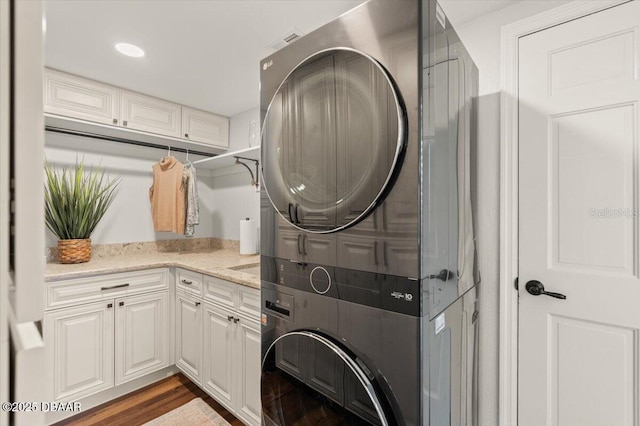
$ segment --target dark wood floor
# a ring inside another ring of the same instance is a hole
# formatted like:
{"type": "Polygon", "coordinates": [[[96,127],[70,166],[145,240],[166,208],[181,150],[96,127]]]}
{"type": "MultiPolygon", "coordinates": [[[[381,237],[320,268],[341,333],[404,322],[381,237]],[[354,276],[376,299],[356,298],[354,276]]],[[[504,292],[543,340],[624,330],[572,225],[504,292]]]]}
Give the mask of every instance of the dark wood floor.
{"type": "Polygon", "coordinates": [[[200,397],[233,426],[243,426],[243,424],[224,408],[179,372],[178,374],[162,380],[143,388],[65,420],[56,424],[56,426],[63,425],[81,426],[96,425],[141,425],[185,404],[193,399],[200,397]]]}

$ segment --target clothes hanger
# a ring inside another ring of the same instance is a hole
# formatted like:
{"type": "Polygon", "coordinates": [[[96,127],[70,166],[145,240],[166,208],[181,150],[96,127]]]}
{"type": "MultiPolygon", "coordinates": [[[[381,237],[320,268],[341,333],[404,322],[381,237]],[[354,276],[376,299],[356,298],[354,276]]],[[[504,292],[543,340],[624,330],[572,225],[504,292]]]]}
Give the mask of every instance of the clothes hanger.
{"type": "Polygon", "coordinates": [[[186,148],[186,152],[185,165],[193,167],[194,166],[189,159],[189,150],[190,149],[186,148]]]}

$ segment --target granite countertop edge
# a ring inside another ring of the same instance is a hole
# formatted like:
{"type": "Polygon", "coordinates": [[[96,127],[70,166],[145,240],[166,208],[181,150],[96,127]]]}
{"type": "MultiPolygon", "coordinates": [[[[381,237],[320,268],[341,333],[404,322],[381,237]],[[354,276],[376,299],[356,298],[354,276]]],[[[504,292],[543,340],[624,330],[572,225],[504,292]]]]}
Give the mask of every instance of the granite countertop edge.
{"type": "MultiPolygon", "coordinates": [[[[198,260],[191,261],[189,252],[171,253],[158,253],[158,257],[167,257],[173,254],[179,255],[181,259],[155,259],[143,258],[136,264],[118,264],[119,257],[123,260],[128,256],[116,256],[98,259],[94,264],[88,263],[73,265],[64,265],[57,263],[48,263],[46,267],[45,282],[50,283],[65,280],[90,277],[98,275],[136,271],[148,269],[175,267],[229,281],[237,284],[256,289],[260,289],[260,277],[238,270],[228,269],[246,265],[254,265],[260,262],[259,255],[245,256],[223,250],[223,254],[230,258],[223,265],[210,267],[198,265],[198,260]],[[100,265],[101,262],[108,262],[110,265],[100,265]],[[69,271],[60,271],[61,268],[69,268],[69,271]]],[[[192,255],[207,255],[216,256],[216,250],[206,253],[199,252],[192,255]]],[[[144,257],[153,257],[152,253],[144,257]]]]}

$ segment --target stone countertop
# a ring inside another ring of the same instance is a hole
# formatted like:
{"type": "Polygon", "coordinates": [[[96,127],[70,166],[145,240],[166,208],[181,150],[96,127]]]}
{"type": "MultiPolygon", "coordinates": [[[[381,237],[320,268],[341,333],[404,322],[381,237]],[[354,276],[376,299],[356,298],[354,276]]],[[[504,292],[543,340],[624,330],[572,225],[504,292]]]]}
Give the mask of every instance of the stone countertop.
{"type": "Polygon", "coordinates": [[[227,249],[203,249],[191,251],[161,252],[129,253],[125,255],[118,255],[94,258],[87,263],[73,264],[47,263],[45,277],[46,282],[104,274],[124,272],[163,267],[177,267],[219,278],[256,289],[260,289],[260,280],[259,276],[237,270],[229,269],[245,265],[255,265],[260,263],[260,255],[240,255],[237,250],[227,249]]]}

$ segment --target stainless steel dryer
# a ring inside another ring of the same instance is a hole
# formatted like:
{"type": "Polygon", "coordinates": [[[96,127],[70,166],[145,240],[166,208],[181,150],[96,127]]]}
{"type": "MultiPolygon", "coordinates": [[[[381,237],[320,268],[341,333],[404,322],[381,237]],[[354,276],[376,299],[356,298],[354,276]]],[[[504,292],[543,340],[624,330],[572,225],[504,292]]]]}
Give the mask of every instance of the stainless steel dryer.
{"type": "Polygon", "coordinates": [[[262,346],[263,357],[262,392],[263,425],[317,424],[436,425],[474,424],[477,329],[476,286],[478,282],[473,224],[475,123],[473,100],[477,91],[477,69],[435,1],[422,0],[371,0],[261,61],[262,165],[263,182],[261,214],[262,346]]]}

